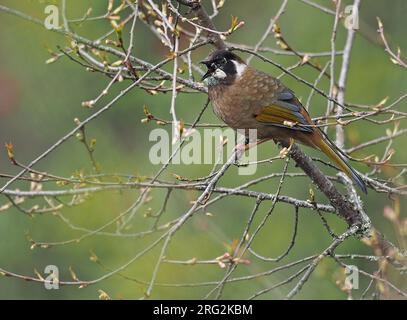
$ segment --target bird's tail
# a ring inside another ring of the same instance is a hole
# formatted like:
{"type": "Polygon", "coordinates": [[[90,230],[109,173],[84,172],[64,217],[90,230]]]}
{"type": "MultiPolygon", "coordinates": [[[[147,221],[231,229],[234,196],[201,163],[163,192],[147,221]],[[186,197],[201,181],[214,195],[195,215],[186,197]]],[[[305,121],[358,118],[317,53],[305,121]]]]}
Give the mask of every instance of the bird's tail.
{"type": "Polygon", "coordinates": [[[365,194],[367,194],[367,190],[366,186],[364,182],[360,176],[348,163],[342,151],[332,142],[328,138],[321,130],[319,133],[314,135],[313,144],[330,158],[336,165],[356,183],[365,194]]]}

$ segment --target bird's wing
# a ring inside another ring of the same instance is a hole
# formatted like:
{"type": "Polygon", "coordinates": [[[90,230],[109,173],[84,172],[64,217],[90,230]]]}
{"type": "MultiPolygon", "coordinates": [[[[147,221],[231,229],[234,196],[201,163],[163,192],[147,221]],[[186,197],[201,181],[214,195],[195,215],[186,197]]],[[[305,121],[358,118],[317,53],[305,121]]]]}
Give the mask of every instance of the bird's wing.
{"type": "Polygon", "coordinates": [[[281,83],[278,91],[273,93],[273,97],[267,106],[265,106],[258,109],[255,114],[255,119],[262,124],[281,127],[294,130],[298,130],[304,132],[313,132],[312,121],[308,114],[292,91],[286,88],[281,83]]]}

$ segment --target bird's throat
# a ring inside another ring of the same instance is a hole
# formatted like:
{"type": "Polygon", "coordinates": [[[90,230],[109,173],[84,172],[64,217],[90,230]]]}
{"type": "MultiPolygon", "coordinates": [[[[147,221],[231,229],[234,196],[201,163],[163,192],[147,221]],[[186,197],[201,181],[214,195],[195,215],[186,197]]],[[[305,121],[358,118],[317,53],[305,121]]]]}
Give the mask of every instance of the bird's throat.
{"type": "Polygon", "coordinates": [[[221,79],[220,79],[212,76],[205,79],[205,81],[208,87],[210,86],[214,87],[212,86],[216,86],[220,84],[221,84],[221,79]]]}

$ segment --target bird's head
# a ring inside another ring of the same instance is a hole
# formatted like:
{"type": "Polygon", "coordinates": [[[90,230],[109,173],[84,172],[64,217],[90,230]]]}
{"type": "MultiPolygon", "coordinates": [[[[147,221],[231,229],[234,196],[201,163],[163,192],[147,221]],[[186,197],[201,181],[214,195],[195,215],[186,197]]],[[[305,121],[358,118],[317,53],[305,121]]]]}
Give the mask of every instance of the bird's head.
{"type": "Polygon", "coordinates": [[[234,83],[243,73],[247,66],[245,62],[242,59],[232,52],[228,50],[217,50],[208,56],[205,60],[201,61],[208,69],[202,79],[203,80],[207,79],[208,86],[213,86],[219,84],[229,85],[234,83]]]}

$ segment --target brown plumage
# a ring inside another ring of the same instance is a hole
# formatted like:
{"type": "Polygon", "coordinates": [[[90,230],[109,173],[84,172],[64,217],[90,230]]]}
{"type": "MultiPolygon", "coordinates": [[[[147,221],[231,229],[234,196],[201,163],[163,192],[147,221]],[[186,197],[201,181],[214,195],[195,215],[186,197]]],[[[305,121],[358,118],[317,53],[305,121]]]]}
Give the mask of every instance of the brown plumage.
{"type": "Polygon", "coordinates": [[[226,50],[221,50],[213,53],[203,63],[209,68],[203,79],[208,78],[208,93],[213,105],[215,114],[228,125],[234,129],[257,129],[257,139],[273,139],[287,144],[290,138],[301,143],[319,150],[326,154],[339,168],[355,181],[363,191],[367,192],[365,184],[359,175],[347,162],[342,153],[313,122],[308,113],[292,91],[284,86],[281,81],[265,73],[248,66],[235,54],[226,50]]]}

